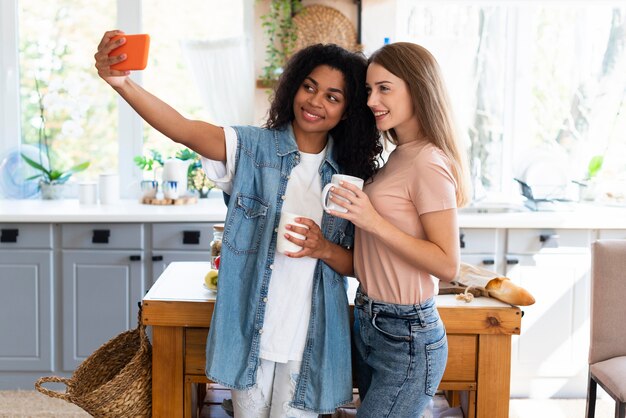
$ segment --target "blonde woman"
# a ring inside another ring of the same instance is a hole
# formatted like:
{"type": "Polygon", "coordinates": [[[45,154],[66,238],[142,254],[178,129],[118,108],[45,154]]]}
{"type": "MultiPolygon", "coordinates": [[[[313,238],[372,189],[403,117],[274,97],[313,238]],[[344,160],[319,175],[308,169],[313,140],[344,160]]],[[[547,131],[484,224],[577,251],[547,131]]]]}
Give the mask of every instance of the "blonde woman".
{"type": "Polygon", "coordinates": [[[357,417],[420,417],[438,387],[446,365],[448,349],[446,333],[434,302],[438,280],[452,281],[459,270],[459,240],[456,208],[465,204],[468,196],[465,167],[454,130],[449,102],[439,67],[433,56],[423,47],[410,43],[393,43],[378,50],[370,57],[367,73],[368,105],[375,115],[377,127],[396,146],[384,167],[377,172],[361,191],[348,184],[341,185],[350,192],[335,187],[334,194],[347,199],[347,203],[334,197],[333,201],[349,210],[346,214],[332,211],[332,215],[349,220],[357,227],[354,252],[355,273],[360,283],[355,302],[355,317],[354,330],[361,403],[357,417]]]}

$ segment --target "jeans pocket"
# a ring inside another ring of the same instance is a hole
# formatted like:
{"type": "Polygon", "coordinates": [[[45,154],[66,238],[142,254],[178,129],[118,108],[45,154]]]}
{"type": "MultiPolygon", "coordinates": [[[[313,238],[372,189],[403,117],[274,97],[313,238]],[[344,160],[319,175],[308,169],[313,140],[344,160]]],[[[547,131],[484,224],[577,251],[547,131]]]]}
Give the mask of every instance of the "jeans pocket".
{"type": "Polygon", "coordinates": [[[371,323],[374,328],[382,334],[391,339],[398,341],[411,341],[412,337],[410,333],[410,327],[406,326],[406,321],[401,319],[395,318],[388,318],[380,317],[375,313],[372,318],[371,323]],[[404,325],[405,330],[408,335],[398,335],[402,329],[404,325]]]}
{"type": "Polygon", "coordinates": [[[425,385],[425,393],[430,396],[434,396],[444,373],[448,355],[448,349],[447,336],[444,329],[443,337],[431,344],[426,345],[426,357],[427,373],[425,385]]]}

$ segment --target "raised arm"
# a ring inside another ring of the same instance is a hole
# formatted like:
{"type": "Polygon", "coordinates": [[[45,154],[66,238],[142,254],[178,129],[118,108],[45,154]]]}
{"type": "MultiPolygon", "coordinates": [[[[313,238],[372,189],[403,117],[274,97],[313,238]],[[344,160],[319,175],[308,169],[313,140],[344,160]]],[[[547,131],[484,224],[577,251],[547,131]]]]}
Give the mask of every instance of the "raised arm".
{"type": "Polygon", "coordinates": [[[105,33],[98,47],[95,57],[95,66],[98,71],[98,75],[119,93],[122,98],[150,125],[169,138],[178,143],[182,144],[208,159],[220,161],[226,161],[225,135],[221,127],[202,121],[187,119],[166,103],[150,93],[129,78],[130,71],[120,71],[111,69],[112,65],[125,60],[127,58],[125,54],[115,57],[109,57],[109,53],[124,43],[126,38],[110,41],[114,36],[124,34],[118,30],[112,30],[105,33]]]}

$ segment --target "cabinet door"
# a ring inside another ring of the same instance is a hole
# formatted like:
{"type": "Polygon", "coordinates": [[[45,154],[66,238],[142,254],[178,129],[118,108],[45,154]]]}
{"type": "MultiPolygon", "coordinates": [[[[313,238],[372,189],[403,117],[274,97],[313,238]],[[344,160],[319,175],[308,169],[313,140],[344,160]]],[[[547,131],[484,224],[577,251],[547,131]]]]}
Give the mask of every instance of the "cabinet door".
{"type": "Polygon", "coordinates": [[[0,250],[0,371],[52,371],[52,326],[54,319],[52,308],[52,250],[0,250]]]}
{"type": "Polygon", "coordinates": [[[524,314],[521,335],[513,339],[512,360],[512,395],[517,396],[545,396],[546,392],[550,395],[568,397],[585,395],[585,381],[589,343],[589,279],[590,257],[588,253],[568,254],[539,254],[532,255],[514,255],[510,253],[507,257],[508,266],[507,276],[534,295],[536,304],[523,308],[524,314]]]}
{"type": "Polygon", "coordinates": [[[211,251],[154,251],[152,257],[152,271],[153,275],[151,284],[154,284],[158,278],[163,272],[168,265],[172,262],[185,261],[194,261],[207,262],[211,260],[211,251]]]}
{"type": "Polygon", "coordinates": [[[144,294],[143,283],[144,272],[142,251],[95,251],[66,250],[62,252],[63,282],[62,300],[63,308],[63,370],[71,371],[87,357],[104,343],[124,331],[137,326],[138,303],[144,294]]]}

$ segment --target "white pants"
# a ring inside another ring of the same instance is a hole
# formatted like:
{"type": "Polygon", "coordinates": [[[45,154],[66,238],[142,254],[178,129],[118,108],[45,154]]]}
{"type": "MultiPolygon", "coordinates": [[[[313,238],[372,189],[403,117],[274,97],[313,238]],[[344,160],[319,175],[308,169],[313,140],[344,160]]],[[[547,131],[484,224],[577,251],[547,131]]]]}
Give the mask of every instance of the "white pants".
{"type": "Polygon", "coordinates": [[[301,363],[297,361],[290,361],[286,363],[278,363],[260,358],[255,387],[245,390],[232,390],[233,405],[235,418],[317,418],[319,414],[294,408],[289,405],[293,397],[301,363]]]}

